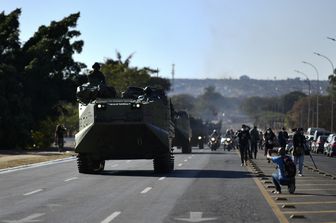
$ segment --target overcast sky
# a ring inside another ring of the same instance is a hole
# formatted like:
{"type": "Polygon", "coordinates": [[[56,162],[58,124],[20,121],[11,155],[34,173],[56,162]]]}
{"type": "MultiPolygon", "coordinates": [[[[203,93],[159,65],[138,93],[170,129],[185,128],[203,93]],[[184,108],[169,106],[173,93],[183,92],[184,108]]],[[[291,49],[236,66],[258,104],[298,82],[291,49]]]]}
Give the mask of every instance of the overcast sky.
{"type": "Polygon", "coordinates": [[[135,52],[131,65],[140,67],[147,66],[154,68],[159,68],[161,76],[170,77],[173,62],[176,66],[175,78],[236,78],[242,75],[246,75],[258,79],[283,79],[303,76],[294,72],[295,68],[307,74],[310,79],[317,79],[317,74],[313,68],[301,61],[308,61],[317,67],[320,79],[326,79],[331,72],[331,64],[324,58],[314,55],[314,50],[328,57],[336,64],[336,42],[329,40],[327,36],[336,38],[336,1],[332,0],[178,0],[57,0],[0,0],[1,11],[8,13],[16,8],[22,8],[21,23],[21,41],[26,41],[37,30],[40,25],[48,25],[53,20],[59,20],[68,15],[79,11],[81,15],[77,27],[82,33],[81,38],[85,42],[83,52],[75,57],[78,61],[86,63],[90,68],[94,61],[103,62],[105,58],[115,58],[115,50],[120,51],[124,58],[135,52]]]}

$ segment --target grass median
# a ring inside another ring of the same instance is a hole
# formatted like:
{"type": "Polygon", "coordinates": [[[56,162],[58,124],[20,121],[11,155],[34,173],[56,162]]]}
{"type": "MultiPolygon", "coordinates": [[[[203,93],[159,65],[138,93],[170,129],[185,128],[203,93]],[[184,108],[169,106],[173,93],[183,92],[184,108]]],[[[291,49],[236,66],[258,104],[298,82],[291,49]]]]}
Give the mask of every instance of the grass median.
{"type": "Polygon", "coordinates": [[[74,156],[75,154],[74,152],[70,152],[68,153],[64,153],[54,154],[56,153],[50,154],[34,154],[14,155],[4,155],[0,156],[0,169],[2,169],[26,165],[37,163],[54,160],[66,158],[74,156]]]}

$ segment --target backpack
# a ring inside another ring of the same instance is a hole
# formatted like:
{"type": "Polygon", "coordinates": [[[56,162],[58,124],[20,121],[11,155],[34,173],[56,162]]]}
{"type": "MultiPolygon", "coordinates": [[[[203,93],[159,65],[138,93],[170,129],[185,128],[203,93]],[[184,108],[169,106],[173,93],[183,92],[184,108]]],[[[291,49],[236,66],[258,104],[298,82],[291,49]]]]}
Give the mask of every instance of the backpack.
{"type": "Polygon", "coordinates": [[[285,176],[289,178],[295,177],[296,173],[296,166],[290,157],[286,156],[283,158],[284,164],[284,168],[285,166],[284,170],[285,176]]]}

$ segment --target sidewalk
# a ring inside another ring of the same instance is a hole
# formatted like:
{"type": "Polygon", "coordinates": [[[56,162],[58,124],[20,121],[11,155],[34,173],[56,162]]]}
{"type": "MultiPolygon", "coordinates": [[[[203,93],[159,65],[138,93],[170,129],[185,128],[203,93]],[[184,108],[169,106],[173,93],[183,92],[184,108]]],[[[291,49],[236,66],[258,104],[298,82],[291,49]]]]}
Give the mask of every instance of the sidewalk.
{"type": "Polygon", "coordinates": [[[255,175],[255,181],[265,198],[270,204],[275,214],[283,220],[282,222],[322,222],[336,222],[336,176],[324,172],[307,165],[304,166],[303,177],[296,176],[296,190],[294,194],[289,194],[286,186],[282,186],[282,194],[273,194],[272,192],[275,188],[271,178],[272,173],[276,171],[275,166],[272,162],[268,163],[263,150],[258,151],[257,159],[253,159],[248,162],[247,169],[255,175]]]}

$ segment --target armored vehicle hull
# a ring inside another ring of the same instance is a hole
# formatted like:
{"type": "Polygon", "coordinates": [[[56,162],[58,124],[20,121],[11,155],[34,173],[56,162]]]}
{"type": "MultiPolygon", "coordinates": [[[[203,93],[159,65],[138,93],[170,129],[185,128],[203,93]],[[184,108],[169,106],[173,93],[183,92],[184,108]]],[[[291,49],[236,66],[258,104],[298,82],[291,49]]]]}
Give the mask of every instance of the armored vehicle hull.
{"type": "Polygon", "coordinates": [[[80,130],[76,136],[76,145],[75,150],[78,154],[78,168],[80,173],[92,173],[102,171],[104,167],[105,160],[118,159],[153,159],[154,169],[155,172],[171,172],[174,168],[174,158],[172,154],[172,139],[174,135],[174,128],[171,119],[171,114],[170,105],[167,100],[155,100],[109,99],[97,99],[86,105],[79,104],[80,130]]]}
{"type": "Polygon", "coordinates": [[[183,147],[182,148],[182,153],[190,153],[192,152],[191,143],[190,145],[191,136],[191,132],[189,116],[187,112],[183,111],[180,111],[176,113],[175,120],[175,137],[173,140],[173,146],[183,147]]]}

